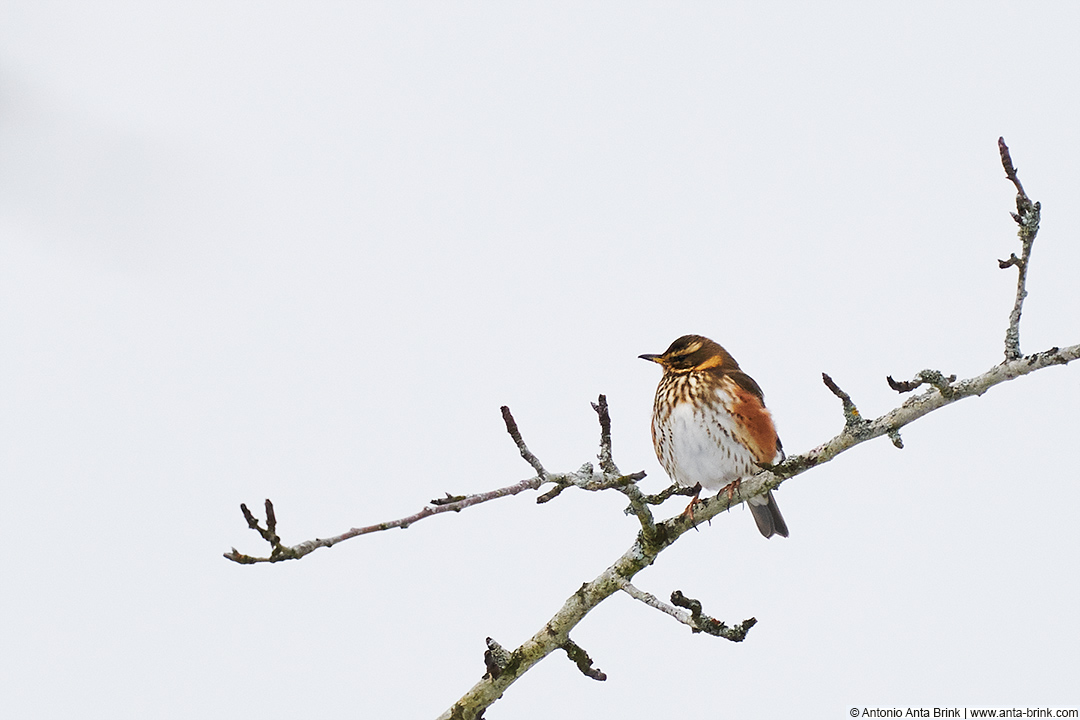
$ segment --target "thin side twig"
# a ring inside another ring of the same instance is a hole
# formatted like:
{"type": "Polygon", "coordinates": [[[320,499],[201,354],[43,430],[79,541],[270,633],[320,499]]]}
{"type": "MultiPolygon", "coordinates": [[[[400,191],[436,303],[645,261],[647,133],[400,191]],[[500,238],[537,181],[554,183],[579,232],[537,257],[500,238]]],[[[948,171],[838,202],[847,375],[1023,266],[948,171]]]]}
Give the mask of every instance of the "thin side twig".
{"type": "Polygon", "coordinates": [[[687,598],[679,590],[672,593],[672,601],[679,604],[679,607],[666,603],[655,596],[638,588],[628,581],[623,580],[619,584],[621,590],[637,600],[672,617],[681,623],[688,626],[694,633],[702,632],[719,637],[723,637],[734,642],[740,642],[745,639],[747,633],[757,622],[755,618],[749,618],[733,628],[729,627],[724,623],[702,614],[700,602],[687,598]]]}
{"type": "Polygon", "coordinates": [[[899,393],[905,393],[913,391],[923,385],[928,384],[936,388],[944,395],[948,396],[952,391],[952,384],[957,378],[956,374],[945,376],[939,370],[925,369],[916,374],[912,381],[897,381],[890,374],[886,379],[891,389],[899,393]]]}
{"type": "Polygon", "coordinates": [[[689,610],[691,615],[691,619],[697,631],[724,638],[734,642],[742,642],[751,628],[757,623],[757,619],[752,617],[733,627],[729,627],[724,623],[703,613],[700,601],[686,597],[681,591],[677,590],[671,594],[671,600],[674,605],[689,610]]]}
{"type": "MultiPolygon", "coordinates": [[[[612,451],[611,422],[606,396],[601,394],[592,406],[597,415],[601,427],[600,450],[598,457],[603,475],[611,477],[620,477],[620,472],[613,459],[612,451]]],[[[636,485],[636,481],[641,479],[646,475],[642,472],[635,474],[634,481],[619,485],[615,488],[626,495],[629,501],[628,514],[634,514],[638,519],[646,538],[651,539],[656,531],[655,522],[646,497],[636,485]]]]}
{"type": "Polygon", "coordinates": [[[484,656],[486,671],[485,677],[497,678],[501,675],[503,670],[508,666],[512,659],[512,655],[496,641],[489,637],[486,640],[487,649],[484,656]]]}
{"type": "Polygon", "coordinates": [[[523,459],[530,464],[537,473],[538,477],[542,478],[546,478],[548,474],[539,460],[529,449],[524,441],[508,406],[502,406],[501,411],[507,431],[516,444],[523,459]]]}
{"type": "Polygon", "coordinates": [[[688,497],[695,496],[699,492],[697,488],[693,486],[690,487],[673,484],[660,492],[643,496],[644,501],[651,505],[658,505],[664,503],[671,497],[676,496],[684,496],[688,497]]]}
{"type": "Polygon", "coordinates": [[[1019,325],[1024,301],[1027,295],[1026,281],[1032,246],[1039,229],[1041,213],[1041,204],[1030,200],[1019,179],[1008,149],[1003,138],[998,138],[998,144],[1001,161],[1007,177],[1016,189],[1016,212],[1010,214],[1019,227],[1018,236],[1021,241],[1021,257],[1011,253],[1008,259],[998,261],[1000,269],[1016,266],[1018,273],[1016,294],[1005,338],[1005,357],[1007,361],[1021,357],[1019,325]]]}
{"type": "Polygon", "coordinates": [[[644,471],[621,475],[611,456],[610,423],[605,396],[600,395],[598,404],[593,405],[601,420],[601,465],[607,468],[607,472],[598,472],[591,463],[585,463],[578,471],[570,473],[548,473],[539,460],[528,448],[508,407],[500,408],[507,430],[524,459],[537,471],[537,475],[509,486],[471,495],[450,495],[434,499],[417,513],[398,519],[352,529],[328,538],[318,538],[290,546],[283,545],[276,532],[276,519],[271,501],[266,501],[268,528],[264,529],[244,504],[240,506],[249,527],[258,531],[261,537],[271,545],[271,555],[263,557],[244,554],[233,548],[223,555],[226,559],[242,564],[270,563],[303,558],[318,548],[331,547],[343,541],[363,535],[398,528],[404,529],[425,518],[448,512],[458,512],[474,505],[536,489],[548,481],[556,486],[536,499],[538,503],[548,502],[570,486],[593,492],[616,488],[630,498],[632,507],[647,535],[654,530],[651,512],[637,499],[642,496],[635,483],[646,476],[644,471]]]}
{"type": "Polygon", "coordinates": [[[609,474],[618,474],[618,469],[613,460],[612,450],[611,421],[606,396],[600,393],[597,403],[591,404],[597,415],[601,427],[600,450],[598,458],[602,472],[609,474]]]}
{"type": "MultiPolygon", "coordinates": [[[[326,538],[317,538],[291,546],[282,545],[279,538],[274,544],[258,527],[254,516],[248,519],[249,526],[259,530],[260,534],[272,545],[271,555],[267,557],[250,556],[239,552],[234,548],[222,555],[227,559],[242,564],[270,563],[301,558],[320,548],[333,546],[346,540],[363,535],[397,528],[406,529],[414,523],[429,517],[449,512],[459,512],[468,507],[500,498],[516,495],[527,490],[536,490],[544,481],[536,476],[502,488],[466,496],[456,496],[462,498],[448,503],[445,498],[432,501],[418,512],[402,518],[351,529],[338,535],[326,538]]],[[[241,507],[246,519],[251,515],[243,503],[241,507]]],[[[269,498],[266,505],[273,511],[269,498]]]]}
{"type": "Polygon", "coordinates": [[[865,425],[867,421],[862,417],[849,394],[842,390],[828,374],[822,372],[822,380],[827,387],[835,396],[841,400],[846,427],[851,428],[857,428],[865,425]]]}
{"type": "Polygon", "coordinates": [[[593,666],[593,661],[585,650],[572,640],[568,638],[561,646],[571,661],[575,663],[578,668],[585,676],[598,681],[605,681],[608,677],[598,668],[593,666]]]}

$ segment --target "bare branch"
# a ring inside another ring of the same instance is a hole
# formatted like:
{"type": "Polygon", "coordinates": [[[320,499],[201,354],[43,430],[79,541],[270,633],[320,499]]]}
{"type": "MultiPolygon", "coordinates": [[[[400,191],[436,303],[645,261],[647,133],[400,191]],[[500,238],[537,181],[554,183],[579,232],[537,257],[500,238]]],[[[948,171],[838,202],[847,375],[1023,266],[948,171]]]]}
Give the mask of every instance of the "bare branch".
{"type": "Polygon", "coordinates": [[[758,622],[755,618],[749,618],[733,628],[729,628],[726,624],[702,613],[701,603],[695,599],[685,597],[681,591],[677,590],[672,593],[671,598],[672,603],[678,607],[688,609],[696,632],[702,632],[727,639],[733,642],[742,642],[751,628],[758,622]]]}
{"type": "Polygon", "coordinates": [[[561,647],[566,653],[569,659],[575,663],[580,671],[589,678],[599,681],[605,681],[608,677],[598,668],[594,668],[592,660],[584,649],[568,638],[561,647]]]}
{"type": "Polygon", "coordinates": [[[267,531],[273,538],[272,542],[277,542],[279,539],[276,533],[276,526],[277,522],[272,502],[268,499],[265,499],[264,507],[267,519],[267,531]]]}
{"type": "Polygon", "coordinates": [[[496,678],[485,677],[440,716],[440,720],[455,718],[474,720],[514,682],[538,662],[555,650],[566,646],[569,640],[569,632],[597,605],[619,589],[619,578],[629,579],[653,562],[664,544],[645,543],[640,535],[634,544],[610,567],[594,580],[585,584],[567,599],[562,608],[532,637],[512,652],[513,662],[496,678]]]}
{"type": "Polygon", "coordinates": [[[855,428],[860,427],[868,422],[861,415],[849,395],[838,386],[827,373],[822,373],[822,378],[824,383],[832,393],[842,401],[843,411],[846,427],[851,428],[855,428]]]}
{"type": "Polygon", "coordinates": [[[1018,196],[1030,202],[1026,194],[1018,177],[1017,172],[1013,164],[1009,150],[1002,137],[998,138],[998,147],[1001,161],[1007,177],[1014,185],[1017,191],[1018,196]]]}
{"type": "Polygon", "coordinates": [[[512,659],[512,655],[507,651],[497,642],[490,637],[486,638],[487,650],[484,655],[485,664],[487,671],[484,677],[491,678],[498,678],[510,663],[512,659]]]}
{"type": "Polygon", "coordinates": [[[653,515],[646,497],[635,484],[627,484],[617,488],[621,492],[627,496],[630,504],[626,510],[627,514],[633,514],[637,517],[642,528],[643,535],[647,541],[655,541],[657,531],[653,515]]]}
{"type": "Polygon", "coordinates": [[[598,402],[591,405],[597,413],[601,428],[600,451],[598,457],[602,471],[606,474],[618,474],[618,469],[613,460],[612,451],[611,424],[606,397],[603,393],[598,397],[598,402]]]}
{"type": "MultiPolygon", "coordinates": [[[[240,508],[249,528],[257,531],[263,539],[271,545],[271,555],[266,561],[287,559],[290,550],[283,546],[279,537],[276,532],[276,518],[271,500],[266,498],[264,506],[267,519],[266,528],[263,528],[245,504],[241,503],[240,508]]],[[[234,547],[230,553],[224,556],[242,564],[251,564],[263,560],[240,554],[234,547]]]]}
{"type": "Polygon", "coordinates": [[[611,421],[606,396],[601,394],[592,406],[597,413],[601,429],[600,452],[598,457],[603,474],[608,477],[624,477],[632,482],[620,483],[614,487],[626,495],[630,503],[626,513],[635,515],[640,522],[644,536],[650,541],[654,538],[656,530],[653,516],[646,498],[635,483],[646,476],[643,471],[629,476],[622,476],[612,457],[611,421]]]}
{"type": "Polygon", "coordinates": [[[271,554],[266,557],[251,556],[239,552],[234,548],[222,556],[241,565],[299,559],[322,547],[331,547],[339,542],[363,535],[395,528],[405,529],[414,523],[429,517],[447,512],[459,512],[468,507],[499,498],[515,495],[526,490],[535,490],[546,482],[554,483],[555,487],[537,498],[538,504],[550,501],[568,487],[576,487],[589,491],[618,489],[630,498],[633,511],[639,518],[646,533],[653,532],[651,512],[637,499],[642,496],[635,483],[646,476],[644,472],[621,475],[611,457],[610,424],[605,396],[601,395],[599,404],[593,406],[599,415],[602,429],[600,455],[602,464],[607,466],[609,472],[597,472],[591,463],[585,463],[577,472],[549,474],[533,453],[528,449],[508,408],[501,408],[507,429],[522,455],[537,471],[538,475],[503,488],[471,495],[453,495],[446,492],[446,497],[434,499],[418,512],[406,517],[350,530],[329,538],[318,538],[292,546],[283,545],[276,533],[276,520],[271,502],[267,499],[268,529],[263,529],[245,505],[240,506],[249,527],[258,531],[265,541],[271,544],[271,554]]]}
{"type": "Polygon", "coordinates": [[[696,630],[692,622],[690,613],[668,604],[651,594],[638,588],[626,579],[618,578],[619,589],[635,599],[674,618],[692,629],[696,630]]]}
{"type": "MultiPolygon", "coordinates": [[[[544,481],[537,476],[509,486],[490,491],[462,497],[451,502],[446,499],[435,501],[418,512],[399,519],[351,529],[338,535],[327,538],[318,538],[292,546],[283,546],[278,538],[276,544],[262,530],[257,527],[257,523],[245,506],[241,506],[249,525],[259,530],[260,534],[273,546],[270,557],[254,557],[237,552],[235,548],[224,554],[225,558],[241,564],[249,564],[299,559],[322,547],[331,547],[343,541],[363,535],[395,528],[405,529],[414,523],[429,517],[448,512],[459,512],[465,508],[495,499],[516,495],[523,491],[537,489],[544,481]]],[[[268,499],[267,505],[272,507],[268,499]]]]}
{"type": "Polygon", "coordinates": [[[912,381],[895,381],[891,375],[886,378],[890,388],[900,393],[910,392],[925,384],[929,384],[937,388],[943,395],[948,396],[953,390],[951,385],[956,379],[956,375],[945,376],[938,370],[926,369],[919,372],[912,381]]]}
{"type": "Polygon", "coordinates": [[[1026,280],[1032,246],[1039,229],[1041,213],[1041,204],[1037,202],[1033,203],[1027,195],[1019,179],[1008,149],[1003,138],[999,138],[998,145],[1002,163],[1006,176],[1013,184],[1017,191],[1016,202],[1017,212],[1010,214],[1019,227],[1018,234],[1021,241],[1021,255],[1019,259],[1013,252],[1007,260],[999,260],[999,268],[1004,269],[1015,266],[1018,270],[1017,287],[1013,308],[1010,314],[1005,340],[1005,361],[1021,358],[1019,327],[1024,299],[1027,297],[1026,280]]]}
{"type": "Polygon", "coordinates": [[[576,487],[583,490],[595,492],[610,489],[621,489],[630,487],[638,481],[646,477],[646,472],[640,471],[624,475],[613,475],[597,472],[590,463],[585,463],[576,473],[562,474],[549,474],[548,481],[554,483],[555,487],[537,498],[537,504],[543,504],[555,498],[564,490],[570,487],[576,487]]]}
{"type": "MultiPolygon", "coordinates": [[[[634,483],[646,477],[644,471],[622,476],[614,461],[612,453],[611,422],[606,396],[601,393],[597,403],[592,403],[592,407],[597,414],[601,429],[599,459],[602,477],[606,478],[600,483],[590,483],[578,486],[588,490],[596,490],[614,488],[627,495],[631,503],[628,512],[636,515],[642,523],[643,531],[650,533],[653,528],[653,520],[651,512],[647,507],[644,497],[634,483]]],[[[565,483],[553,478],[556,486],[536,499],[538,503],[545,503],[555,498],[565,489],[575,483],[565,483]]],[[[591,463],[579,470],[579,475],[593,473],[591,463]]]]}
{"type": "Polygon", "coordinates": [[[521,455],[533,468],[537,473],[540,478],[547,478],[547,473],[537,457],[529,450],[524,441],[508,406],[502,406],[501,410],[507,431],[511,436],[518,448],[521,455]]]}
{"type": "MultiPolygon", "coordinates": [[[[1080,358],[1080,344],[1062,348],[1054,348],[1000,364],[975,377],[951,383],[947,394],[935,387],[907,400],[899,407],[873,420],[856,430],[847,427],[840,435],[804,454],[792,457],[770,471],[773,476],[785,479],[829,460],[851,447],[867,440],[889,434],[943,406],[968,397],[980,396],[993,386],[1050,366],[1066,364],[1080,358]]],[[[741,484],[739,495],[749,488],[756,491],[756,481],[764,475],[760,474],[741,484]]],[[[763,483],[775,488],[779,483],[770,479],[763,483]]]]}
{"type": "MultiPolygon", "coordinates": [[[[910,398],[898,408],[856,427],[848,426],[835,438],[805,453],[791,457],[781,464],[743,480],[731,495],[724,491],[696,506],[694,520],[681,514],[656,524],[652,539],[647,539],[643,531],[628,550],[598,577],[584,585],[566,600],[563,606],[535,635],[512,652],[514,663],[497,678],[484,678],[440,716],[440,720],[455,718],[473,719],[502,695],[513,682],[550,653],[564,645],[572,629],[596,606],[631,580],[639,572],[653,563],[661,552],[672,544],[694,524],[699,525],[734,506],[777,487],[783,482],[831,459],[854,446],[881,436],[891,436],[904,426],[939,408],[968,397],[980,396],[993,386],[1050,366],[1066,364],[1080,358],[1080,343],[1066,348],[1055,348],[995,366],[983,374],[952,384],[953,393],[947,399],[936,387],[910,398]]],[[[748,630],[752,619],[741,624],[748,630]]]]}
{"type": "Polygon", "coordinates": [[[1014,253],[1010,253],[1010,257],[1005,260],[998,260],[999,265],[999,269],[1006,269],[1013,266],[1019,266],[1022,261],[1014,253]]]}
{"type": "Polygon", "coordinates": [[[890,375],[886,377],[889,387],[897,392],[902,393],[910,392],[918,388],[923,383],[920,381],[897,381],[890,375]]]}
{"type": "Polygon", "coordinates": [[[318,547],[328,547],[349,538],[394,527],[406,527],[423,518],[518,493],[551,482],[556,486],[537,500],[546,503],[571,486],[591,491],[615,489],[626,495],[642,528],[630,548],[596,578],[582,585],[535,635],[510,653],[489,637],[484,658],[487,671],[481,680],[440,717],[474,720],[525,672],[556,649],[563,649],[585,675],[601,681],[606,677],[568,635],[595,606],[620,590],[690,626],[693,630],[741,641],[756,621],[753,617],[733,628],[702,613],[701,603],[676,591],[671,596],[672,606],[633,586],[630,581],[690,529],[751,498],[760,495],[862,443],[886,435],[898,447],[903,447],[899,430],[935,410],[968,397],[979,396],[996,385],[1053,365],[1064,365],[1080,358],[1080,344],[1022,356],[1019,350],[1019,324],[1031,247],[1039,226],[1040,206],[1027,197],[1003,140],[998,141],[1005,174],[1017,189],[1017,212],[1012,215],[1020,227],[1022,254],[999,262],[1001,268],[1018,267],[1017,296],[1006,337],[1006,361],[976,376],[961,381],[935,370],[922,370],[912,381],[887,380],[897,392],[912,392],[925,384],[932,387],[905,400],[900,406],[870,421],[862,416],[849,396],[825,373],[822,381],[842,402],[846,426],[837,436],[819,446],[762,471],[697,504],[693,516],[682,514],[656,523],[648,506],[694,490],[672,487],[656,495],[643,495],[635,483],[645,476],[644,472],[621,476],[611,454],[611,423],[605,395],[594,405],[601,427],[599,472],[589,462],[573,473],[549,474],[526,445],[508,408],[501,408],[506,427],[522,455],[538,475],[505,488],[469,496],[453,496],[435,500],[414,515],[394,521],[351,530],[333,538],[318,539],[290,547],[282,544],[276,532],[276,518],[272,504],[266,500],[267,523],[264,529],[244,504],[241,508],[246,521],[272,546],[270,558],[254,558],[233,550],[224,557],[239,563],[274,562],[302,557],[318,547]]]}
{"type": "Polygon", "coordinates": [[[689,627],[695,633],[701,632],[728,639],[734,642],[740,642],[745,638],[747,633],[757,622],[755,618],[748,619],[733,628],[729,628],[725,623],[701,614],[701,602],[687,598],[678,590],[672,594],[672,602],[679,606],[669,605],[651,594],[641,590],[628,581],[623,580],[620,584],[620,589],[632,597],[674,618],[689,627]]]}
{"type": "Polygon", "coordinates": [[[562,492],[571,485],[556,483],[554,487],[550,490],[537,497],[536,504],[543,504],[552,500],[559,496],[562,492]]]}
{"type": "Polygon", "coordinates": [[[658,493],[643,496],[644,501],[651,505],[657,505],[661,504],[673,496],[683,496],[690,497],[699,494],[699,489],[693,486],[689,487],[674,484],[658,493]]]}

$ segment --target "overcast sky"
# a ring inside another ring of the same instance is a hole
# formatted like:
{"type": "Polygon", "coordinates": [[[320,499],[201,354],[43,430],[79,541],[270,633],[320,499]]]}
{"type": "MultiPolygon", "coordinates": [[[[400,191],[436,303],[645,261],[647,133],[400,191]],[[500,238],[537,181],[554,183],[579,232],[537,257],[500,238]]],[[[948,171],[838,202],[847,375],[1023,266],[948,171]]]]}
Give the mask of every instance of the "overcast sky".
{"type": "MultiPolygon", "coordinates": [[[[762,386],[788,453],[808,451],[843,428],[839,403],[819,381],[826,371],[873,417],[902,401],[884,382],[931,368],[968,377],[999,363],[1016,276],[995,263],[1019,248],[995,141],[1004,134],[1030,196],[1044,203],[1020,341],[1027,352],[1080,342],[1080,6],[1069,2],[633,3],[59,2],[9,0],[0,5],[0,536],[0,716],[8,718],[434,718],[481,678],[485,636],[515,648],[632,543],[637,528],[621,497],[571,491],[540,507],[531,493],[349,542],[292,563],[246,567],[223,560],[223,551],[267,552],[237,510],[273,498],[287,544],[413,513],[432,497],[504,487],[532,474],[503,430],[499,405],[510,405],[532,449],[550,470],[572,470],[595,458],[598,430],[589,402],[608,394],[617,462],[651,493],[668,485],[649,442],[649,413],[660,369],[636,358],[691,332],[720,341],[762,386]]],[[[561,653],[542,661],[486,713],[492,719],[627,717],[847,718],[850,707],[1080,707],[1080,476],[1076,463],[1080,367],[1048,368],[937,412],[904,430],[904,451],[880,438],[784,485],[777,494],[792,536],[764,541],[742,507],[685,537],[634,582],[662,598],[678,588],[723,621],[759,620],[742,645],[699,635],[624,595],[607,600],[571,634],[609,677],[603,684],[583,677],[561,653]]]]}

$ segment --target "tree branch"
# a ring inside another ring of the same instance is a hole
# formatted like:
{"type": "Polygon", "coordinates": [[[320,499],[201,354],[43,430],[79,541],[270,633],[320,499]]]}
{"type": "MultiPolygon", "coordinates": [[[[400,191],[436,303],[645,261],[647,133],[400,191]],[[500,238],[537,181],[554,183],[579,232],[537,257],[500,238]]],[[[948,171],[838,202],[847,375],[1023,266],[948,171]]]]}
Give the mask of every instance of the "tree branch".
{"type": "Polygon", "coordinates": [[[268,519],[267,528],[263,529],[244,503],[240,508],[249,527],[257,531],[271,546],[270,556],[253,556],[241,553],[234,547],[222,557],[240,564],[270,563],[300,559],[317,549],[334,545],[359,536],[395,528],[406,529],[414,523],[432,516],[448,512],[458,512],[474,505],[536,489],[546,482],[555,483],[555,488],[537,499],[538,503],[548,502],[569,486],[591,491],[618,489],[630,498],[632,507],[644,526],[652,523],[651,512],[636,500],[642,496],[634,484],[646,476],[644,472],[621,475],[611,456],[610,418],[608,414],[606,397],[601,394],[593,409],[598,413],[601,426],[600,461],[607,471],[597,472],[591,463],[586,463],[574,473],[550,473],[545,470],[539,460],[528,448],[508,407],[502,407],[501,411],[507,430],[524,459],[537,471],[537,475],[509,486],[467,496],[446,494],[445,498],[434,499],[419,511],[403,518],[352,529],[329,538],[317,538],[291,546],[283,545],[276,533],[276,519],[272,502],[268,498],[265,502],[268,519]]]}
{"type": "Polygon", "coordinates": [[[891,375],[886,378],[890,388],[900,393],[910,392],[925,384],[929,384],[935,387],[945,395],[949,395],[952,391],[951,383],[955,382],[956,375],[945,376],[938,370],[926,369],[919,372],[912,381],[895,381],[891,375]]]}
{"type": "Polygon", "coordinates": [[[601,428],[600,451],[598,457],[602,471],[609,474],[618,474],[618,469],[613,460],[612,449],[611,423],[606,396],[602,394],[598,396],[598,403],[593,403],[592,407],[597,414],[601,428]]]}
{"type": "Polygon", "coordinates": [[[585,650],[568,638],[561,647],[566,653],[569,659],[576,664],[578,668],[585,676],[598,681],[605,681],[607,677],[600,669],[593,666],[593,662],[585,650]]]}
{"type": "Polygon", "coordinates": [[[748,632],[757,622],[756,618],[749,618],[733,628],[729,628],[726,624],[711,617],[703,614],[700,601],[685,597],[681,591],[675,590],[671,595],[671,600],[674,605],[690,610],[691,620],[695,627],[695,632],[702,632],[727,639],[733,642],[742,642],[748,632]]]}
{"type": "Polygon", "coordinates": [[[543,467],[539,460],[529,449],[526,445],[522,437],[508,406],[501,406],[501,411],[507,431],[511,436],[518,448],[521,455],[536,471],[539,478],[546,479],[548,473],[543,467]]]}
{"type": "MultiPolygon", "coordinates": [[[[278,538],[277,543],[271,542],[272,551],[269,557],[250,556],[239,552],[234,548],[223,555],[226,559],[242,564],[250,564],[300,559],[317,549],[331,547],[341,542],[363,535],[395,528],[406,529],[416,522],[432,516],[448,512],[459,512],[468,507],[492,500],[515,495],[527,490],[537,489],[544,481],[536,476],[502,488],[466,496],[448,496],[442,499],[435,499],[416,513],[402,518],[351,529],[338,535],[327,538],[317,538],[291,546],[283,546],[278,538]]],[[[258,523],[250,514],[245,505],[241,503],[241,509],[253,529],[258,529],[261,535],[270,542],[265,533],[257,527],[258,523]]],[[[268,511],[273,511],[273,504],[267,499],[266,504],[268,511]]]]}
{"type": "Polygon", "coordinates": [[[850,429],[859,429],[868,422],[862,417],[854,403],[851,399],[849,394],[839,388],[839,387],[828,374],[822,372],[822,379],[824,383],[831,392],[842,401],[843,412],[845,419],[845,426],[850,429]]]}
{"type": "Polygon", "coordinates": [[[266,501],[267,524],[264,529],[244,504],[241,508],[247,524],[272,546],[270,557],[260,558],[240,554],[234,549],[224,557],[239,563],[274,562],[302,557],[319,547],[328,547],[349,538],[394,527],[406,528],[417,520],[539,487],[549,481],[555,488],[537,498],[537,503],[551,500],[569,486],[594,491],[614,488],[629,498],[629,512],[637,517],[642,528],[629,548],[597,577],[581,586],[540,630],[511,652],[488,637],[484,659],[486,671],[482,679],[440,717],[447,719],[475,720],[535,663],[561,648],[584,674],[600,681],[605,678],[585,652],[570,639],[570,633],[593,608],[619,590],[697,630],[740,642],[756,621],[753,617],[732,628],[702,613],[701,603],[675,591],[670,605],[633,586],[630,581],[690,529],[743,502],[764,493],[862,443],[886,435],[899,447],[903,447],[898,430],[943,406],[985,393],[992,387],[1053,365],[1064,365],[1080,358],[1080,344],[1022,356],[1019,343],[1019,325],[1031,247],[1039,226],[1040,206],[1026,196],[1004,141],[999,138],[999,149],[1006,174],[1017,190],[1017,212],[1012,215],[1020,227],[1022,254],[999,262],[1001,268],[1018,267],[1017,293],[1006,336],[1006,361],[963,381],[934,370],[923,370],[910,381],[886,380],[895,391],[907,393],[929,386],[894,409],[874,419],[863,418],[850,396],[830,377],[823,373],[823,382],[842,403],[845,426],[838,435],[816,447],[745,479],[734,488],[696,504],[693,517],[682,514],[656,523],[650,507],[685,491],[674,486],[656,495],[643,495],[635,483],[646,475],[642,472],[622,476],[611,455],[611,422],[606,399],[602,394],[594,406],[601,428],[598,472],[589,462],[573,473],[549,473],[526,445],[508,407],[501,408],[506,427],[524,460],[537,472],[533,478],[491,492],[433,500],[415,515],[292,546],[283,545],[276,531],[277,522],[272,503],[266,501]]]}
{"type": "Polygon", "coordinates": [[[901,406],[856,428],[848,426],[837,436],[813,449],[742,481],[729,499],[728,492],[722,492],[696,506],[694,521],[681,514],[656,524],[654,539],[648,541],[642,533],[615,563],[568,598],[560,610],[532,637],[513,652],[511,665],[497,678],[485,677],[439,717],[443,720],[455,718],[473,719],[500,697],[511,684],[538,662],[566,642],[570,632],[594,607],[628,583],[639,572],[653,563],[658,555],[692,527],[706,521],[754,496],[760,495],[866,441],[888,435],[941,407],[969,397],[980,396],[994,386],[1050,366],[1066,364],[1080,357],[1080,343],[1066,348],[1055,348],[998,365],[979,375],[952,384],[952,392],[948,398],[936,387],[905,401],[901,406]]]}
{"type": "Polygon", "coordinates": [[[731,629],[724,623],[701,613],[701,602],[685,597],[678,589],[672,593],[671,599],[678,607],[665,603],[649,593],[641,590],[628,581],[622,580],[619,584],[619,589],[641,602],[670,616],[691,628],[694,633],[703,632],[728,639],[734,642],[741,642],[749,631],[757,622],[755,618],[750,618],[731,629]]]}
{"type": "Polygon", "coordinates": [[[1039,229],[1041,214],[1041,204],[1030,200],[1021,184],[1004,139],[999,137],[998,146],[1002,164],[1007,177],[1013,184],[1017,191],[1016,202],[1017,212],[1010,214],[1019,227],[1018,234],[1021,241],[1022,254],[1019,258],[1013,252],[1007,260],[999,260],[999,268],[1004,269],[1014,266],[1018,269],[1017,287],[1013,310],[1011,311],[1005,339],[1005,360],[1013,360],[1021,357],[1019,327],[1023,303],[1027,295],[1026,280],[1032,246],[1039,229]]]}
{"type": "Polygon", "coordinates": [[[487,650],[484,655],[485,666],[487,670],[485,677],[497,678],[501,675],[503,670],[508,666],[511,660],[511,654],[507,651],[497,642],[490,637],[486,638],[487,650]]]}

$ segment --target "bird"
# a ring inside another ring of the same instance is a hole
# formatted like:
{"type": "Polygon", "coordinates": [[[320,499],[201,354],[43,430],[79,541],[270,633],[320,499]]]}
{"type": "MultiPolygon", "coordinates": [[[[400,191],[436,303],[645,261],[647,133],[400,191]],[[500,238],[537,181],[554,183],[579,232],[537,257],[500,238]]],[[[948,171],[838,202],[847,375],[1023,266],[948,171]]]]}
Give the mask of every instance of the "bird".
{"type": "MultiPolygon", "coordinates": [[[[743,479],[784,460],[785,456],[770,411],[765,407],[762,389],[721,345],[701,335],[686,335],[676,339],[663,354],[642,354],[640,358],[659,364],[664,370],[655,395],[652,422],[652,439],[657,458],[675,484],[686,487],[733,492],[743,479]]],[[[776,535],[788,537],[787,526],[771,491],[747,501],[759,531],[766,538],[776,535]]],[[[698,495],[686,510],[691,516],[698,495]]]]}

